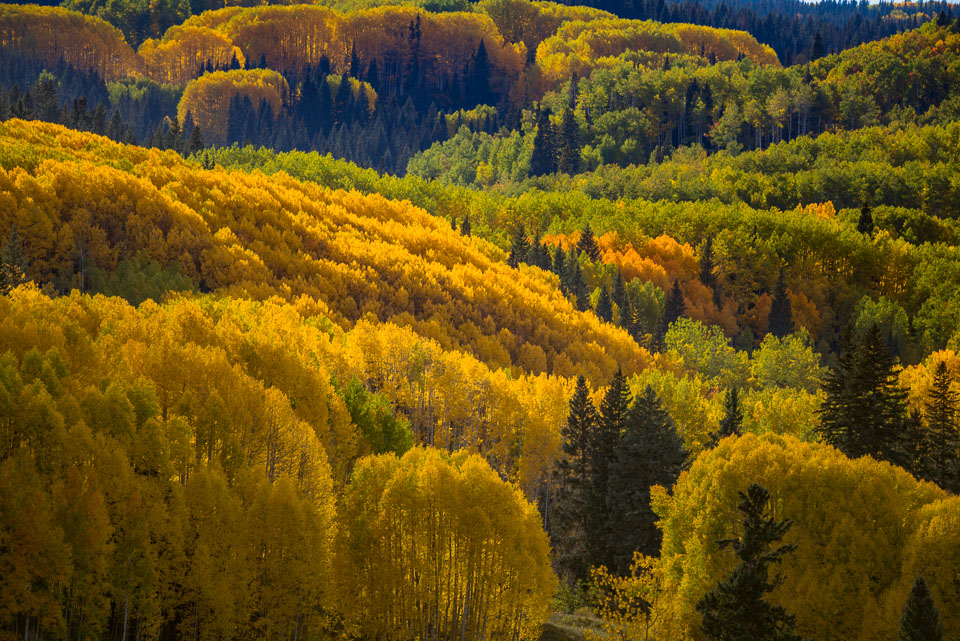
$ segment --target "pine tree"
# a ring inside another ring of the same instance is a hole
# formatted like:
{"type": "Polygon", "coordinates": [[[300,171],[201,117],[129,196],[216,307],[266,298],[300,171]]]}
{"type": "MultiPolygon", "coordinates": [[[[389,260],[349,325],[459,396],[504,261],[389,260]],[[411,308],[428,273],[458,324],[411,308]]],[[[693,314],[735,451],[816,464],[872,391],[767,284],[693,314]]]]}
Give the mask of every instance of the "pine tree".
{"type": "Polygon", "coordinates": [[[811,61],[823,57],[825,54],[825,48],[822,41],[822,37],[820,32],[818,31],[815,35],[811,51],[811,61]]]}
{"type": "Polygon", "coordinates": [[[605,285],[601,285],[600,294],[599,294],[595,310],[598,317],[605,322],[612,322],[613,316],[612,303],[609,294],[605,285]]]}
{"type": "Polygon", "coordinates": [[[578,251],[587,255],[592,261],[596,262],[601,259],[601,252],[595,236],[589,224],[587,224],[581,231],[580,237],[576,246],[578,251]]]}
{"type": "Polygon", "coordinates": [[[796,617],[787,613],[783,607],[770,604],[764,597],[783,582],[782,576],[770,577],[771,566],[780,563],[784,555],[794,550],[796,545],[780,545],[770,550],[772,545],[779,542],[792,525],[790,520],[778,521],[766,514],[770,494],[761,486],[754,484],[741,493],[738,508],[742,515],[742,533],[739,538],[718,541],[721,548],[731,547],[740,563],[729,577],[718,584],[697,603],[696,608],[702,615],[701,629],[706,638],[717,641],[801,641],[802,637],[792,632],[796,617]]]}
{"type": "Polygon", "coordinates": [[[650,488],[655,485],[672,488],[686,462],[686,453],[673,421],[651,387],[647,386],[631,407],[609,471],[607,491],[607,506],[610,520],[607,528],[613,548],[612,571],[621,575],[627,575],[635,550],[647,556],[658,556],[660,549],[662,535],[656,524],[658,518],[650,507],[650,488]]]}
{"type": "Polygon", "coordinates": [[[354,39],[351,48],[350,63],[348,72],[350,77],[360,79],[360,63],[357,55],[355,41],[354,39]]]}
{"type": "Polygon", "coordinates": [[[471,229],[469,217],[469,214],[466,214],[460,228],[461,234],[469,237],[471,234],[471,229]]]}
{"type": "Polygon", "coordinates": [[[712,436],[710,446],[711,447],[715,446],[719,441],[726,437],[734,435],[738,436],[742,434],[743,413],[739,397],[739,391],[738,387],[734,386],[727,389],[724,399],[724,415],[720,422],[718,429],[712,436]]]}
{"type": "Polygon", "coordinates": [[[513,236],[509,255],[506,263],[511,267],[516,268],[521,263],[526,261],[530,245],[523,225],[521,224],[513,236]]]}
{"type": "Polygon", "coordinates": [[[781,268],[775,288],[770,310],[768,317],[768,332],[779,338],[783,338],[793,331],[793,323],[791,303],[786,291],[783,271],[781,268]]]}
{"type": "Polygon", "coordinates": [[[188,155],[198,153],[203,150],[205,146],[201,130],[199,125],[194,125],[191,132],[186,148],[186,152],[188,155]]]}
{"type": "Polygon", "coordinates": [[[871,209],[868,205],[864,205],[861,209],[860,217],[859,218],[857,228],[860,233],[867,235],[872,235],[874,228],[874,223],[871,209]]]}
{"type": "Polygon", "coordinates": [[[898,635],[898,641],[942,641],[943,631],[938,611],[933,601],[931,593],[923,577],[918,575],[904,605],[898,635]]]}
{"type": "Polygon", "coordinates": [[[939,361],[934,374],[933,383],[925,407],[927,422],[925,467],[923,476],[944,488],[956,491],[960,482],[960,437],[958,430],[957,416],[960,409],[960,394],[952,389],[953,381],[945,361],[939,361]]]}
{"type": "Polygon", "coordinates": [[[597,427],[597,413],[584,378],[581,374],[577,380],[566,424],[561,431],[563,456],[558,462],[553,475],[557,494],[551,527],[554,537],[561,574],[575,581],[587,578],[588,568],[586,561],[586,516],[590,486],[589,446],[597,427]]]}
{"type": "Polygon", "coordinates": [[[582,268],[578,259],[576,249],[571,249],[570,253],[565,260],[568,277],[567,280],[567,290],[569,294],[575,298],[576,306],[579,311],[587,311],[590,307],[590,302],[587,289],[587,285],[582,268]]]}
{"type": "Polygon", "coordinates": [[[702,247],[699,258],[700,278],[701,282],[705,285],[712,288],[716,288],[716,278],[714,274],[715,262],[714,262],[712,246],[712,238],[707,238],[702,247]]]}
{"type": "Polygon", "coordinates": [[[681,287],[678,279],[675,279],[669,292],[666,294],[663,312],[659,319],[653,339],[655,349],[662,349],[664,340],[669,326],[681,317],[685,312],[685,304],[681,287]]]}
{"type": "Polygon", "coordinates": [[[564,112],[561,120],[560,143],[558,166],[559,171],[571,175],[578,174],[580,167],[580,152],[579,128],[572,108],[567,108],[564,112]]]}
{"type": "Polygon", "coordinates": [[[855,346],[847,339],[838,359],[838,365],[829,372],[825,379],[823,387],[826,397],[819,411],[821,422],[817,430],[824,441],[836,447],[853,459],[868,455],[900,465],[908,464],[902,441],[902,435],[906,418],[906,392],[899,386],[896,370],[896,361],[887,348],[878,327],[874,325],[865,334],[861,342],[855,346]]]}
{"type": "Polygon", "coordinates": [[[0,293],[5,293],[23,283],[27,281],[27,265],[22,250],[22,246],[18,226],[14,223],[0,253],[0,293]]]}
{"type": "Polygon", "coordinates": [[[543,107],[540,111],[537,123],[537,132],[534,138],[533,149],[530,162],[529,175],[533,177],[551,174],[557,171],[556,133],[550,119],[550,108],[543,107]]]}
{"type": "Polygon", "coordinates": [[[471,67],[468,88],[470,106],[491,103],[490,86],[490,68],[488,54],[485,43],[482,38],[474,57],[471,67]]]}
{"type": "Polygon", "coordinates": [[[622,272],[618,269],[614,282],[611,297],[612,302],[616,305],[620,313],[620,321],[621,327],[625,325],[628,300],[627,299],[626,284],[622,272]]]}
{"type": "Polygon", "coordinates": [[[629,406],[629,392],[626,379],[619,367],[611,383],[608,387],[599,410],[598,426],[589,445],[590,486],[588,507],[585,520],[586,532],[587,557],[590,565],[613,567],[614,544],[610,528],[611,518],[606,499],[607,498],[610,467],[615,458],[617,446],[626,423],[629,406]]]}

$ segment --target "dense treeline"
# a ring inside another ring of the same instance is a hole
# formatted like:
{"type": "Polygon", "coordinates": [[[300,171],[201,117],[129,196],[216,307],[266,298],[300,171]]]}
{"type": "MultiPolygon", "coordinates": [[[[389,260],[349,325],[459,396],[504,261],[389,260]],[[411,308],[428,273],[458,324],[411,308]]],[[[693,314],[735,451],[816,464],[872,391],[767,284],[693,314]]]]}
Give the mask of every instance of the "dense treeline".
{"type": "MultiPolygon", "coordinates": [[[[880,124],[948,124],[960,115],[960,104],[955,71],[960,43],[959,21],[942,24],[931,23],[920,29],[822,58],[811,64],[782,69],[771,66],[758,66],[749,61],[709,63],[690,54],[652,55],[646,47],[642,54],[631,51],[616,58],[599,58],[610,63],[600,67],[592,56],[593,71],[577,82],[569,82],[560,90],[547,95],[525,121],[526,136],[507,131],[497,136],[465,131],[414,158],[407,170],[428,177],[444,177],[460,183],[489,186],[560,171],[570,175],[604,166],[648,165],[679,147],[696,145],[708,150],[759,150],[778,143],[839,130],[854,130],[880,124]]],[[[618,184],[616,176],[604,176],[604,184],[618,184]]],[[[639,171],[658,171],[653,166],[639,171]]]]}
{"type": "Polygon", "coordinates": [[[570,375],[576,367],[588,367],[590,380],[606,381],[620,363],[631,372],[639,369],[647,356],[626,333],[579,311],[558,293],[550,277],[532,269],[518,279],[512,269],[496,261],[500,251],[489,245],[467,241],[444,222],[408,205],[353,193],[337,192],[292,179],[222,170],[203,171],[172,154],[113,144],[105,139],[64,130],[59,126],[10,121],[2,127],[8,141],[3,160],[7,220],[24,230],[30,276],[61,291],[87,286],[91,267],[112,271],[121,260],[143,252],[163,265],[177,259],[183,272],[203,289],[256,297],[308,295],[329,304],[333,320],[347,325],[367,316],[410,324],[423,335],[437,340],[446,348],[459,347],[496,366],[516,365],[527,371],[570,375]],[[67,137],[87,142],[82,151],[63,156],[67,137]],[[518,316],[509,300],[518,296],[528,300],[520,305],[538,313],[518,316]]]}
{"type": "MultiPolygon", "coordinates": [[[[365,609],[344,602],[388,578],[402,584],[410,569],[378,565],[376,577],[337,569],[350,567],[384,547],[371,520],[366,531],[353,521],[381,509],[370,467],[387,465],[387,459],[361,460],[350,476],[356,457],[376,450],[377,435],[353,397],[336,393],[325,368],[339,348],[325,331],[280,302],[263,307],[221,299],[132,307],[122,300],[78,295],[53,300],[28,287],[0,297],[0,446],[0,522],[3,614],[0,621],[5,636],[30,639],[212,638],[326,638],[368,623],[365,609]],[[309,345],[327,345],[329,360],[309,361],[301,351],[309,345]],[[336,495],[346,486],[348,499],[341,514],[335,512],[336,495]]],[[[481,615],[490,629],[528,632],[540,620],[553,584],[546,539],[535,508],[476,455],[415,450],[393,463],[397,471],[423,478],[390,513],[387,523],[401,525],[406,537],[389,548],[414,553],[442,534],[474,553],[416,555],[432,571],[477,577],[500,588],[494,605],[491,590],[465,591],[462,582],[422,588],[415,598],[465,604],[430,621],[456,629],[481,615]],[[485,524],[448,522],[477,491],[494,502],[501,515],[485,524]],[[462,476],[460,496],[451,497],[450,478],[462,476]]],[[[395,607],[406,624],[415,621],[402,599],[386,591],[378,597],[386,612],[395,607]]]]}

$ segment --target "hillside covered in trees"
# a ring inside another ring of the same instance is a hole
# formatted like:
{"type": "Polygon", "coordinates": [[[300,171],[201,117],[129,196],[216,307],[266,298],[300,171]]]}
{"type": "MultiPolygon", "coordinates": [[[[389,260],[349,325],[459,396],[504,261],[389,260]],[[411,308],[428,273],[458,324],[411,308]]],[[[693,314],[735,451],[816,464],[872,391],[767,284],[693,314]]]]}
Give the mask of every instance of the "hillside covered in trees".
{"type": "Polygon", "coordinates": [[[785,0],[599,2],[589,6],[531,0],[276,3],[66,0],[59,5],[0,4],[0,639],[31,641],[495,641],[621,639],[668,641],[946,641],[960,636],[960,12],[950,3],[801,3],[785,0]]]}

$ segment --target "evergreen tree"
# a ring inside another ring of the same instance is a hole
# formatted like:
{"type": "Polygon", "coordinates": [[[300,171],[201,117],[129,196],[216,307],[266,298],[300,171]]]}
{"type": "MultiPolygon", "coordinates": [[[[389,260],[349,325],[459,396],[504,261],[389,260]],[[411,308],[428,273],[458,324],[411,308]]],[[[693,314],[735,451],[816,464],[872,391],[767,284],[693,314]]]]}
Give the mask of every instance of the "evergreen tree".
{"type": "Polygon", "coordinates": [[[960,395],[952,389],[952,378],[945,361],[940,360],[934,374],[933,382],[925,408],[927,420],[925,465],[923,465],[924,477],[951,491],[957,491],[960,487],[960,435],[958,429],[957,416],[960,409],[960,395]]]}
{"type": "Polygon", "coordinates": [[[471,227],[469,218],[469,214],[466,214],[460,228],[461,234],[469,237],[471,234],[471,227]]]}
{"type": "Polygon", "coordinates": [[[739,396],[739,391],[738,387],[734,386],[727,389],[724,399],[724,415],[720,422],[718,430],[712,435],[710,447],[714,446],[721,440],[729,436],[742,434],[743,413],[739,396]]]}
{"type": "Polygon", "coordinates": [[[561,128],[559,138],[560,145],[558,161],[558,168],[560,172],[572,175],[577,174],[580,168],[580,156],[581,150],[579,136],[579,128],[572,108],[567,108],[564,112],[561,121],[561,128]]]}
{"type": "Polygon", "coordinates": [[[587,555],[589,565],[613,567],[614,545],[610,528],[611,516],[607,504],[608,483],[611,465],[615,458],[617,446],[626,423],[629,406],[629,392],[626,379],[619,367],[600,404],[598,424],[589,445],[590,486],[588,508],[585,516],[587,555]]]}
{"type": "Polygon", "coordinates": [[[802,637],[793,633],[795,617],[787,613],[783,607],[770,604],[764,597],[783,582],[782,576],[770,577],[771,566],[780,563],[784,555],[794,550],[796,545],[780,545],[772,549],[772,545],[779,542],[792,525],[790,520],[778,521],[766,514],[770,494],[762,487],[754,483],[745,492],[741,492],[738,508],[742,515],[742,533],[738,538],[718,541],[721,548],[731,547],[740,563],[728,578],[720,582],[697,603],[696,608],[702,615],[701,628],[706,638],[717,641],[801,641],[802,637]]]}
{"type": "Polygon", "coordinates": [[[201,130],[199,125],[194,125],[190,134],[190,136],[185,149],[187,155],[198,153],[203,150],[205,146],[201,130]]]}
{"type": "Polygon", "coordinates": [[[5,293],[11,289],[27,281],[27,267],[25,258],[22,251],[22,246],[18,226],[14,223],[0,253],[0,293],[5,293]]]}
{"type": "Polygon", "coordinates": [[[511,267],[515,268],[521,263],[526,262],[528,252],[530,245],[523,225],[521,224],[513,236],[509,255],[506,263],[511,267]]]}
{"type": "Polygon", "coordinates": [[[783,338],[793,331],[793,323],[791,303],[786,291],[783,271],[781,268],[775,288],[770,310],[768,317],[768,332],[779,338],[783,338]]]}
{"type": "Polygon", "coordinates": [[[931,593],[923,577],[918,575],[904,605],[898,635],[898,641],[942,641],[943,631],[938,611],[933,601],[931,593]]]}
{"type": "Polygon", "coordinates": [[[659,319],[656,330],[654,334],[654,347],[657,349],[662,349],[664,339],[670,325],[680,318],[685,312],[685,303],[683,297],[683,293],[678,279],[675,279],[669,292],[666,294],[663,312],[659,319]]]}
{"type": "Polygon", "coordinates": [[[533,177],[551,174],[557,171],[556,133],[550,119],[550,108],[543,107],[540,111],[537,124],[537,132],[534,138],[533,149],[530,162],[529,175],[533,177]]]}
{"type": "Polygon", "coordinates": [[[492,101],[490,93],[490,69],[488,53],[484,42],[482,38],[476,52],[472,63],[468,85],[469,102],[471,107],[482,104],[490,104],[492,101]]]}
{"type": "Polygon", "coordinates": [[[352,111],[353,101],[353,95],[350,82],[345,74],[341,79],[336,94],[333,105],[334,117],[334,122],[341,125],[347,122],[348,117],[352,111]]]}
{"type": "Polygon", "coordinates": [[[348,76],[359,79],[360,77],[360,62],[356,52],[355,39],[352,43],[350,61],[348,76]]]}
{"type": "Polygon", "coordinates": [[[623,327],[627,318],[627,299],[626,284],[622,272],[618,268],[611,296],[612,301],[617,307],[620,312],[620,323],[623,327]]]}
{"type": "Polygon", "coordinates": [[[605,285],[601,285],[600,294],[599,294],[595,310],[598,317],[605,322],[612,322],[613,316],[612,303],[609,294],[605,285]]]}
{"type": "Polygon", "coordinates": [[[704,243],[701,250],[699,259],[700,277],[701,282],[705,285],[712,288],[716,288],[716,278],[714,274],[715,265],[712,248],[712,238],[708,238],[704,243]]]}
{"type": "Polygon", "coordinates": [[[823,57],[825,54],[825,47],[823,43],[821,33],[818,31],[815,35],[811,50],[811,61],[823,57]]]}
{"type": "Polygon", "coordinates": [[[590,307],[590,302],[586,282],[576,249],[572,248],[565,260],[567,276],[567,292],[575,298],[576,306],[579,311],[587,311],[590,307]]]}
{"type": "Polygon", "coordinates": [[[874,228],[874,223],[870,206],[864,205],[861,209],[860,217],[859,218],[857,228],[860,233],[867,235],[872,235],[874,228]]]}
{"type": "Polygon", "coordinates": [[[566,424],[561,431],[563,456],[558,462],[553,474],[557,495],[552,514],[551,531],[555,533],[556,546],[561,574],[575,581],[587,579],[588,567],[586,560],[586,516],[590,486],[589,446],[597,427],[597,413],[583,375],[578,377],[566,424]]]}
{"type": "Polygon", "coordinates": [[[673,421],[651,387],[647,386],[642,394],[632,404],[610,468],[607,489],[607,506],[610,520],[607,528],[612,546],[612,571],[621,575],[627,575],[635,550],[649,556],[658,556],[661,544],[661,531],[656,525],[658,518],[650,507],[650,488],[656,484],[671,489],[682,470],[686,459],[686,453],[673,421]]]}
{"type": "Polygon", "coordinates": [[[576,247],[578,251],[586,254],[592,261],[596,262],[601,259],[601,251],[591,228],[588,223],[582,230],[576,247]]]}
{"type": "Polygon", "coordinates": [[[907,463],[902,440],[902,434],[906,418],[906,393],[899,385],[895,369],[896,361],[887,348],[878,327],[874,325],[865,334],[859,345],[853,346],[849,338],[838,359],[838,365],[829,372],[825,379],[823,387],[826,397],[819,411],[821,422],[818,431],[824,441],[836,447],[852,458],[868,455],[900,465],[907,463]]]}

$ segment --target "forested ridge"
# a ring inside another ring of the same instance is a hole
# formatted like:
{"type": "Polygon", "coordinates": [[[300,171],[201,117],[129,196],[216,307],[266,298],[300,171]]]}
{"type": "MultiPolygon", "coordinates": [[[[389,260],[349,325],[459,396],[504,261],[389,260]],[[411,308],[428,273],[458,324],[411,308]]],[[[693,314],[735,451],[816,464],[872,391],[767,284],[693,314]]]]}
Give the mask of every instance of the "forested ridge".
{"type": "Polygon", "coordinates": [[[597,2],[590,6],[523,0],[278,3],[66,0],[60,5],[6,4],[0,11],[0,636],[25,641],[334,640],[457,641],[631,639],[666,641],[948,641],[960,634],[960,136],[960,12],[947,3],[597,2]]]}

